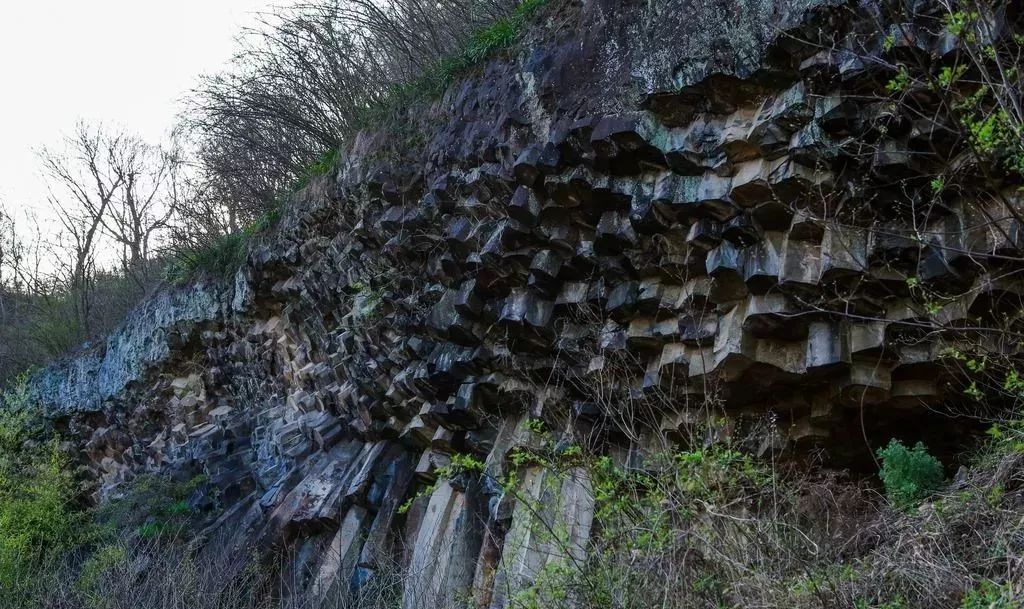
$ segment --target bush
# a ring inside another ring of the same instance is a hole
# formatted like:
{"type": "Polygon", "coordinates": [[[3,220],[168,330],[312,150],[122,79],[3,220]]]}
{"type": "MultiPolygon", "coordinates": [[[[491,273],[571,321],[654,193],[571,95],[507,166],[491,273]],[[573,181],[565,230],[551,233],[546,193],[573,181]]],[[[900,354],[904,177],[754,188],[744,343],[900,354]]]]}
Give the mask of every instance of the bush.
{"type": "Polygon", "coordinates": [[[391,123],[392,138],[410,122],[403,114],[412,104],[438,95],[459,76],[514,43],[547,0],[396,0],[384,3],[357,1],[315,0],[276,14],[245,34],[228,70],[202,78],[184,118],[185,128],[196,136],[197,158],[213,208],[232,207],[242,222],[251,221],[290,185],[308,180],[309,166],[324,166],[321,151],[335,149],[361,129],[391,123]]]}
{"type": "Polygon", "coordinates": [[[44,439],[44,429],[28,400],[24,376],[4,393],[0,413],[0,606],[29,606],[37,586],[37,572],[41,566],[88,539],[91,530],[81,512],[75,508],[76,484],[65,457],[59,450],[56,438],[44,439]]]}
{"type": "Polygon", "coordinates": [[[943,467],[937,459],[928,453],[923,443],[919,442],[910,450],[900,440],[892,439],[888,445],[877,453],[882,462],[880,475],[889,499],[899,509],[909,509],[939,488],[944,479],[943,467]]]}

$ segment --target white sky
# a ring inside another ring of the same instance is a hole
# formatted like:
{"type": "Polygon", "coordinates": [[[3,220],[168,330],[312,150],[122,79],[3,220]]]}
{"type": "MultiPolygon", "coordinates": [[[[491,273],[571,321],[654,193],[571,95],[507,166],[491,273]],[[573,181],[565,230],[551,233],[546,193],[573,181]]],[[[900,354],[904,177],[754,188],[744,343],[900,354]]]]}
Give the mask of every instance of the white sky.
{"type": "Polygon", "coordinates": [[[169,130],[179,109],[181,97],[193,86],[199,74],[214,71],[226,64],[234,48],[234,38],[244,25],[253,25],[255,13],[292,3],[287,0],[0,0],[0,200],[9,210],[44,209],[46,193],[33,150],[45,145],[59,147],[63,133],[70,133],[79,119],[122,126],[156,144],[169,130]]]}

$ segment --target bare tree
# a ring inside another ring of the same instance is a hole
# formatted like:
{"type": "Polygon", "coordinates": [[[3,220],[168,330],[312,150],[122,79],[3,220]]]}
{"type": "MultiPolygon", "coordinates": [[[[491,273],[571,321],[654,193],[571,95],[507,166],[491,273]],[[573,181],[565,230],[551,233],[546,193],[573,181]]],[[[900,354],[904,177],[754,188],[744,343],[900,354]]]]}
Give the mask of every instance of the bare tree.
{"type": "Polygon", "coordinates": [[[101,128],[79,123],[74,134],[65,139],[66,152],[57,152],[44,148],[38,154],[48,179],[49,199],[64,229],[62,240],[73,256],[69,262],[58,261],[66,276],[67,287],[75,296],[75,317],[87,336],[92,305],[90,285],[95,267],[96,248],[109,208],[124,185],[125,177],[113,168],[127,139],[121,134],[108,134],[101,128]]]}
{"type": "Polygon", "coordinates": [[[12,287],[12,282],[16,280],[23,256],[23,248],[15,230],[13,218],[0,205],[0,312],[2,312],[3,303],[2,299],[3,295],[2,290],[12,287]]]}
{"type": "Polygon", "coordinates": [[[107,214],[99,218],[108,235],[121,247],[121,265],[123,272],[141,286],[145,286],[149,277],[151,252],[154,235],[166,229],[177,204],[178,192],[177,177],[182,160],[178,149],[164,150],[146,143],[136,136],[125,136],[110,141],[107,153],[113,174],[122,185],[116,190],[107,214]]]}

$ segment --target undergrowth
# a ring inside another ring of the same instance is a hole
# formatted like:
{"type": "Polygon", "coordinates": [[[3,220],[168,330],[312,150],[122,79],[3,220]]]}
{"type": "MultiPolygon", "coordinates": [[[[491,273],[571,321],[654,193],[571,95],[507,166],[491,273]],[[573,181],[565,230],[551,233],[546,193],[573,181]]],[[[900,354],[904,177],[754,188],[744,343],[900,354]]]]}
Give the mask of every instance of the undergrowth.
{"type": "Polygon", "coordinates": [[[289,197],[306,187],[316,178],[327,175],[336,168],[339,161],[340,149],[334,148],[322,153],[317,160],[306,167],[278,197],[277,201],[251,223],[238,231],[214,236],[197,246],[181,249],[165,267],[164,278],[172,284],[184,284],[199,274],[222,278],[229,277],[243,265],[254,238],[266,233],[276,226],[280,220],[289,197]]]}
{"type": "MultiPolygon", "coordinates": [[[[532,441],[509,452],[505,470],[485,486],[500,489],[531,513],[529,551],[518,546],[524,533],[513,525],[504,541],[508,561],[536,561],[530,585],[511,596],[509,605],[518,609],[692,607],[713,609],[751,607],[882,609],[1021,609],[1024,586],[1020,560],[1024,547],[1024,456],[1020,418],[1010,416],[994,427],[987,440],[963,458],[971,465],[947,483],[941,465],[920,443],[909,448],[895,439],[877,450],[882,462],[878,479],[886,494],[845,474],[758,459],[735,448],[727,441],[689,450],[672,449],[650,452],[640,461],[589,453],[578,444],[555,440],[557,427],[532,418],[523,423],[532,441]],[[578,508],[558,502],[567,485],[586,488],[593,520],[592,534],[583,543],[575,536],[578,508]],[[525,489],[544,472],[539,496],[525,489]]],[[[493,476],[491,468],[471,455],[456,454],[436,473],[457,488],[470,488],[472,479],[493,476]]],[[[440,481],[421,490],[405,507],[437,490],[440,481]]]]}
{"type": "Polygon", "coordinates": [[[81,511],[76,508],[77,486],[67,458],[60,449],[59,440],[47,432],[46,426],[31,401],[27,387],[28,376],[24,373],[0,395],[0,597],[3,606],[29,606],[37,580],[35,576],[41,565],[89,540],[91,532],[81,511]]]}
{"type": "MultiPolygon", "coordinates": [[[[510,595],[509,606],[517,609],[691,607],[712,609],[750,607],[881,609],[1022,609],[1019,558],[1024,551],[1024,451],[1020,450],[1024,426],[1016,416],[998,423],[953,482],[941,482],[941,469],[922,446],[907,447],[894,441],[878,450],[884,462],[879,477],[889,496],[884,498],[869,484],[844,475],[756,458],[724,440],[701,447],[648,451],[641,459],[591,453],[582,443],[559,441],[559,425],[532,418],[522,424],[531,441],[509,452],[499,473],[475,455],[456,453],[436,472],[440,480],[413,497],[411,503],[434,492],[445,479],[460,489],[481,488],[472,481],[494,475],[493,486],[517,503],[516,519],[529,518],[532,544],[543,556],[525,587],[510,595]],[[581,541],[575,519],[579,503],[561,503],[565,488],[585,489],[594,521],[589,535],[581,541]],[[541,474],[540,496],[526,489],[541,474]]],[[[98,609],[179,607],[265,609],[317,606],[305,592],[285,598],[270,594],[283,567],[252,560],[245,552],[217,553],[217,542],[196,551],[189,542],[218,509],[216,492],[204,477],[176,480],[154,476],[140,476],[92,513],[77,508],[69,467],[29,408],[5,409],[0,432],[3,493],[0,503],[1,607],[51,606],[98,609]]],[[[389,580],[388,602],[404,584],[398,571],[389,580]]],[[[7,402],[25,405],[27,393],[16,388],[7,402]]],[[[516,535],[510,530],[505,549],[513,560],[516,535]]]]}

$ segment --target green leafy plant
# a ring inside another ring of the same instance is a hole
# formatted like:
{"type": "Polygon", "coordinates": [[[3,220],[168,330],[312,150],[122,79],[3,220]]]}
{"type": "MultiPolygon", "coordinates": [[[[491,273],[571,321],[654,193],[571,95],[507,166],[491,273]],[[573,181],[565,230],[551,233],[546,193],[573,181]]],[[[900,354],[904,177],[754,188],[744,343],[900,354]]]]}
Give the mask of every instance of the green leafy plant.
{"type": "Polygon", "coordinates": [[[906,90],[909,86],[911,82],[911,77],[910,73],[905,66],[900,66],[899,70],[895,76],[886,84],[886,90],[892,93],[898,93],[906,90]]]}
{"type": "Polygon", "coordinates": [[[893,439],[885,448],[879,449],[877,453],[882,462],[880,476],[885,487],[886,493],[892,504],[901,509],[909,509],[939,488],[944,479],[942,464],[933,456],[929,454],[923,443],[919,442],[909,449],[899,440],[893,439]]]}
{"type": "Polygon", "coordinates": [[[542,434],[546,432],[546,425],[542,419],[530,419],[526,421],[526,428],[530,431],[537,434],[542,434]]]}

